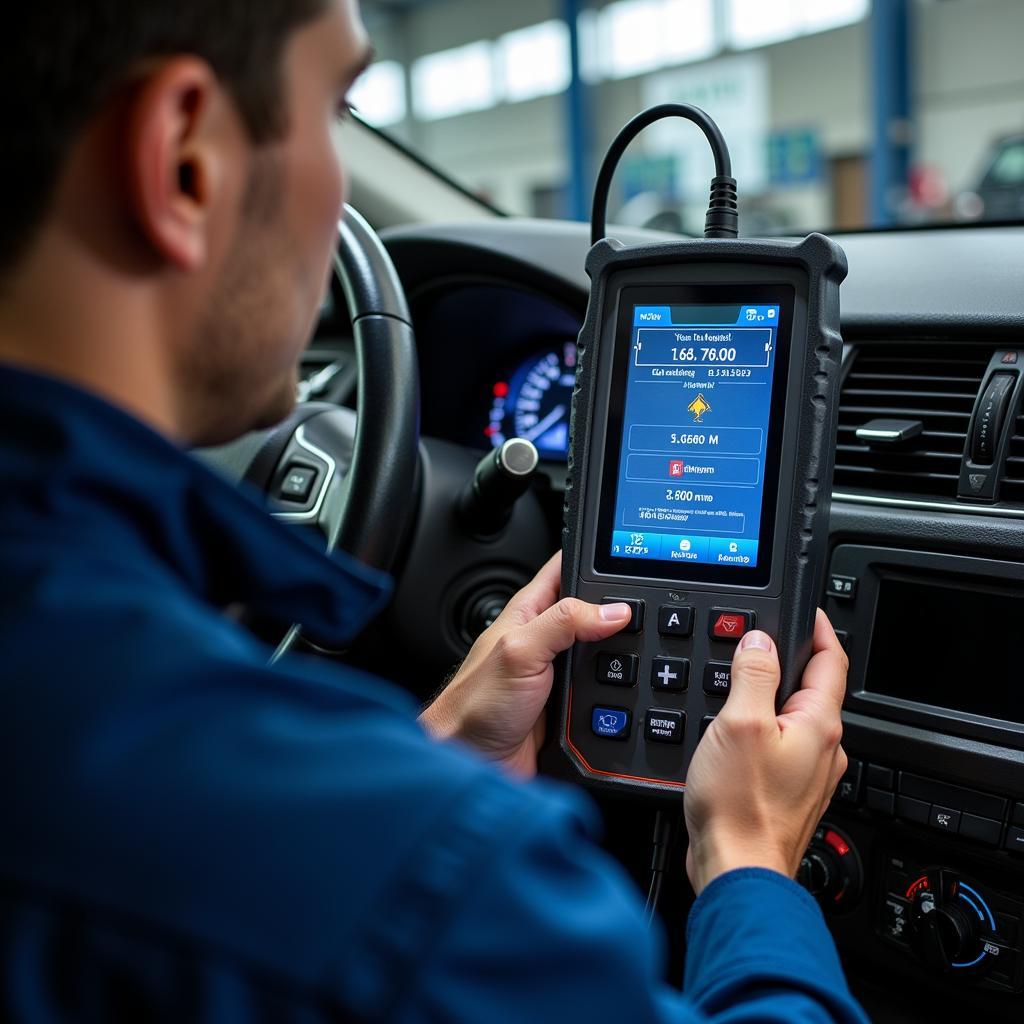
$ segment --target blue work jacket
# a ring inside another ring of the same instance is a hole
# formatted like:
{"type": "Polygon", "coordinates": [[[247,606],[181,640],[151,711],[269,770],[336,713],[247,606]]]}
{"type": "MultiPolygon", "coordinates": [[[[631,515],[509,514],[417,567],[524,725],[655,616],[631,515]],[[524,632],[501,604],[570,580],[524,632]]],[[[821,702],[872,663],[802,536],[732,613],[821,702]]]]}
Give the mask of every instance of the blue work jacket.
{"type": "Polygon", "coordinates": [[[132,417],[65,383],[11,368],[0,369],[0,1019],[7,1021],[445,1021],[487,1024],[539,1021],[860,1021],[819,908],[793,881],[763,869],[736,870],[709,884],[689,915],[685,995],[663,984],[661,936],[645,927],[634,886],[592,841],[597,815],[587,798],[567,787],[514,781],[467,750],[427,739],[409,695],[378,678],[299,654],[268,665],[269,649],[220,611],[236,601],[339,642],[352,637],[387,598],[387,579],[339,555],[330,560],[269,516],[266,510],[132,417]]]}

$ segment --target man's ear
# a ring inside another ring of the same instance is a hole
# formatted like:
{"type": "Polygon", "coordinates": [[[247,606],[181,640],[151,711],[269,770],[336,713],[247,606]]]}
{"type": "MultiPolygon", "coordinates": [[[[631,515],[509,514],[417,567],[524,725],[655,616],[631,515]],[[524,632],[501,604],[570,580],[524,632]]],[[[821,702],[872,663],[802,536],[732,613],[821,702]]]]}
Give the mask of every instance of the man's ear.
{"type": "Polygon", "coordinates": [[[139,229],[161,258],[186,273],[204,267],[209,254],[211,222],[218,207],[238,180],[239,130],[237,115],[208,63],[193,57],[171,58],[144,79],[131,101],[126,138],[127,179],[132,210],[139,229]]]}

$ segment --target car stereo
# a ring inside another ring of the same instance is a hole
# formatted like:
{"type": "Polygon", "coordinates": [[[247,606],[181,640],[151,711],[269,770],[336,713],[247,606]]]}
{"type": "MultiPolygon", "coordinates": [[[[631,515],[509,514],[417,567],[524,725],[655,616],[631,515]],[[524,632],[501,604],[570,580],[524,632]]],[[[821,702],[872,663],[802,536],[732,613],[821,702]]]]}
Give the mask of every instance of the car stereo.
{"type": "Polygon", "coordinates": [[[563,552],[562,592],[592,602],[628,602],[634,614],[621,633],[602,643],[579,643],[568,653],[564,675],[561,744],[576,768],[592,782],[660,790],[680,790],[692,752],[730,689],[732,652],[743,634],[756,626],[776,640],[783,671],[780,701],[796,688],[809,654],[826,546],[841,343],[839,335],[839,286],[847,270],[843,251],[821,234],[798,241],[739,240],[727,236],[627,248],[603,237],[603,217],[594,216],[596,241],[586,261],[593,287],[582,332],[573,404],[563,552]]]}

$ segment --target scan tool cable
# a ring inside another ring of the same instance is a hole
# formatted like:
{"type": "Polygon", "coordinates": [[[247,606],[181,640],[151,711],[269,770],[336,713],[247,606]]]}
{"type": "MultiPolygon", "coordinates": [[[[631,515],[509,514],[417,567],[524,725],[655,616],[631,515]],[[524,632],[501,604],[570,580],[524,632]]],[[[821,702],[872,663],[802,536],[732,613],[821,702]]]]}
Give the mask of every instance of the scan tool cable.
{"type": "Polygon", "coordinates": [[[707,112],[688,104],[661,104],[647,109],[628,122],[614,139],[605,156],[598,175],[593,198],[591,245],[605,237],[608,193],[614,172],[623,153],[635,136],[646,127],[659,120],[670,117],[679,117],[689,120],[698,126],[706,137],[713,153],[715,164],[715,176],[711,179],[710,199],[706,217],[704,236],[708,238],[735,238],[738,232],[737,187],[736,181],[731,175],[731,161],[727,145],[719,128],[707,112]]]}
{"type": "Polygon", "coordinates": [[[674,817],[672,813],[664,810],[657,810],[655,817],[651,866],[651,878],[645,908],[645,918],[649,926],[654,918],[661,892],[662,884],[674,833],[674,817]]]}

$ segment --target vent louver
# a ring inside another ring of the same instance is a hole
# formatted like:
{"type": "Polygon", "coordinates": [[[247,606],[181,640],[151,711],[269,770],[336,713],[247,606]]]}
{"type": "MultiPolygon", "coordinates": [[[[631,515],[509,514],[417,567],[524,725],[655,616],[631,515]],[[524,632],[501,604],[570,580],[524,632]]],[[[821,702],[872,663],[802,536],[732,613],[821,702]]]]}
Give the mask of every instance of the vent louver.
{"type": "Polygon", "coordinates": [[[1021,407],[1013,422],[1012,433],[1001,488],[1001,501],[1024,505],[1024,407],[1021,407]]]}
{"type": "MultiPolygon", "coordinates": [[[[889,495],[956,499],[960,467],[973,408],[992,350],[992,345],[923,341],[860,345],[843,384],[839,408],[834,487],[836,491],[867,491],[889,495]],[[875,419],[920,420],[924,431],[901,444],[869,446],[858,441],[855,430],[875,419]]],[[[1021,487],[1024,492],[1024,437],[1021,446],[1021,487]]]]}

